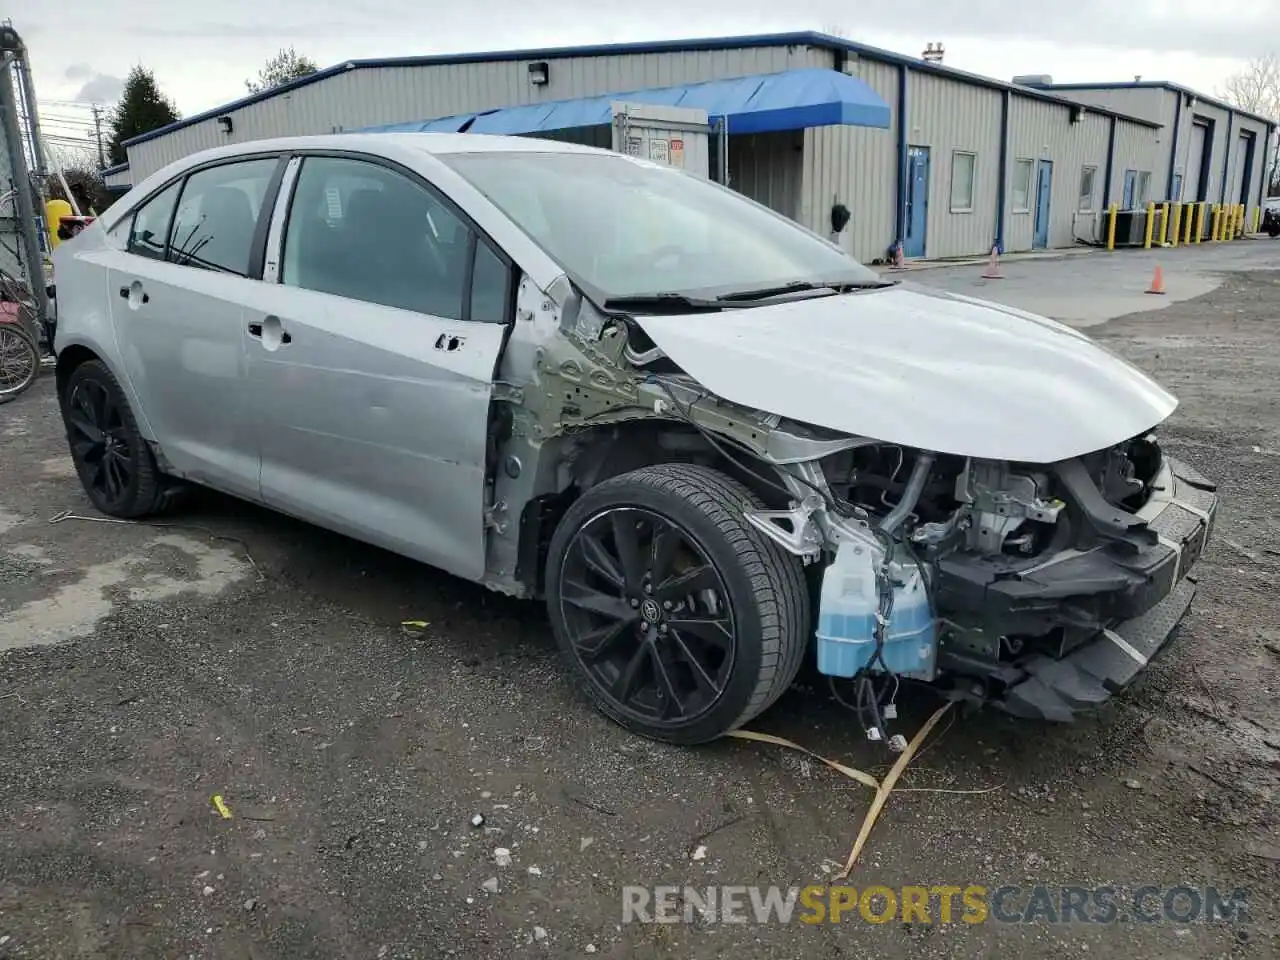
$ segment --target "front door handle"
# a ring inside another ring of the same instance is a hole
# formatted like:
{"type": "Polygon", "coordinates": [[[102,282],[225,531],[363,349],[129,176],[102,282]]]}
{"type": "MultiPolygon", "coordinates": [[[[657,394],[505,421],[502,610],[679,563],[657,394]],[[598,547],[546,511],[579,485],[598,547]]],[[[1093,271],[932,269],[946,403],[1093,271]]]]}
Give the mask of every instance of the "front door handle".
{"type": "Polygon", "coordinates": [[[270,350],[276,349],[280,345],[292,343],[292,335],[284,329],[278,317],[270,316],[263,321],[249,321],[247,328],[250,336],[263,341],[266,348],[270,350]]]}

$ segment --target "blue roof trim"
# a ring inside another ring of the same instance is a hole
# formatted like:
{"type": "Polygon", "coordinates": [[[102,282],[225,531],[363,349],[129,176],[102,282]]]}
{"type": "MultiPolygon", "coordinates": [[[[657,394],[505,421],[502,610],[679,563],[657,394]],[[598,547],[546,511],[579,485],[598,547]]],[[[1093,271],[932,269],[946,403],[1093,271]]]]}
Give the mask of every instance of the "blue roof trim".
{"type": "MultiPolygon", "coordinates": [[[[809,46],[852,53],[888,63],[908,66],[913,70],[951,77],[991,89],[1012,90],[1035,99],[1071,105],[1073,101],[1038,88],[1017,85],[815,31],[590,45],[566,47],[350,60],[276,87],[232,101],[220,106],[174,122],[123,142],[125,147],[139,144],[206,120],[232,112],[292,90],[356,69],[423,66],[531,60],[550,60],[579,57],[754,48],[782,46],[809,46]]],[[[1158,128],[1160,124],[1094,106],[1092,112],[1158,128]]]]}
{"type": "Polygon", "coordinates": [[[1051,92],[1060,90],[1069,91],[1100,91],[1134,89],[1162,89],[1191,96],[1210,105],[1251,119],[1269,126],[1275,125],[1276,121],[1240,108],[1229,103],[1171,81],[1121,81],[1117,82],[1033,84],[1035,89],[1051,92]]]}
{"type": "Polygon", "coordinates": [[[480,134],[525,134],[609,124],[612,118],[611,104],[618,101],[702,109],[712,118],[727,118],[729,131],[736,134],[764,133],[836,125],[850,125],[888,129],[891,124],[891,107],[863,81],[830,69],[806,68],[775,73],[578,98],[471,113],[418,122],[384,125],[362,132],[468,132],[480,134]]]}
{"type": "Polygon", "coordinates": [[[127,162],[104,168],[100,171],[100,175],[104,177],[125,172],[129,170],[129,163],[127,162]]]}

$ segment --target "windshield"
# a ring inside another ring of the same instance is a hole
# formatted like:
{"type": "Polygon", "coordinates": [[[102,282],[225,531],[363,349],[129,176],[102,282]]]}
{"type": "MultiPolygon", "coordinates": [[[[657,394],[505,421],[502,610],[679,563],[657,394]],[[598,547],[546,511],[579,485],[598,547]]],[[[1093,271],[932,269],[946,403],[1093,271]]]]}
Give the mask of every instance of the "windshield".
{"type": "Polygon", "coordinates": [[[508,215],[576,279],[607,300],[669,292],[709,296],[808,283],[879,284],[877,275],[793,222],[719,185],[667,168],[615,154],[512,152],[446,154],[439,157],[508,215]]]}

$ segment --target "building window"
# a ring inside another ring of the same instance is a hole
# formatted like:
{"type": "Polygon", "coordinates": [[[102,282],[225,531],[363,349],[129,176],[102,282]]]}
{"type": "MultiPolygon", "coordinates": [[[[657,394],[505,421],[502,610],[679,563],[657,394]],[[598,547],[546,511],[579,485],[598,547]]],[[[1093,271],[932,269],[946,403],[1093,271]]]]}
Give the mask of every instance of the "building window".
{"type": "Polygon", "coordinates": [[[1014,165],[1012,181],[1012,195],[1011,212],[1016,213],[1030,213],[1030,194],[1032,179],[1033,161],[1029,159],[1016,159],[1014,165]]]}
{"type": "Polygon", "coordinates": [[[1077,210],[1083,212],[1088,212],[1094,210],[1094,196],[1097,167],[1093,165],[1086,165],[1082,167],[1077,210]]]}
{"type": "Polygon", "coordinates": [[[1150,191],[1151,171],[1139,171],[1137,181],[1137,205],[1144,208],[1150,200],[1150,191]]]}
{"type": "Polygon", "coordinates": [[[972,212],[973,208],[976,155],[970,152],[954,151],[952,160],[950,206],[950,212],[972,212]]]}

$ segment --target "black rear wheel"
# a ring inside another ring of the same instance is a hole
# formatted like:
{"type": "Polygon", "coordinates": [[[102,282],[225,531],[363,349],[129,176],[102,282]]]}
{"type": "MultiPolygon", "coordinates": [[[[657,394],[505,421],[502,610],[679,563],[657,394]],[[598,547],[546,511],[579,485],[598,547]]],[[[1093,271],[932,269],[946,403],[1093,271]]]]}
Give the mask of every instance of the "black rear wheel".
{"type": "Polygon", "coordinates": [[[718,472],[691,465],[669,464],[649,467],[610,480],[591,489],[570,508],[552,540],[547,569],[548,609],[562,654],[588,696],[607,715],[641,735],[679,743],[698,743],[723,735],[765,710],[793,681],[809,641],[809,595],[800,562],[746,524],[742,511],[757,504],[745,488],[718,472]]]}
{"type": "Polygon", "coordinates": [[[138,518],[156,512],[162,503],[161,478],[151,449],[141,434],[119,383],[103,363],[94,359],[77,366],[69,376],[60,400],[71,455],[84,490],[95,507],[108,515],[123,518],[138,518]]]}

